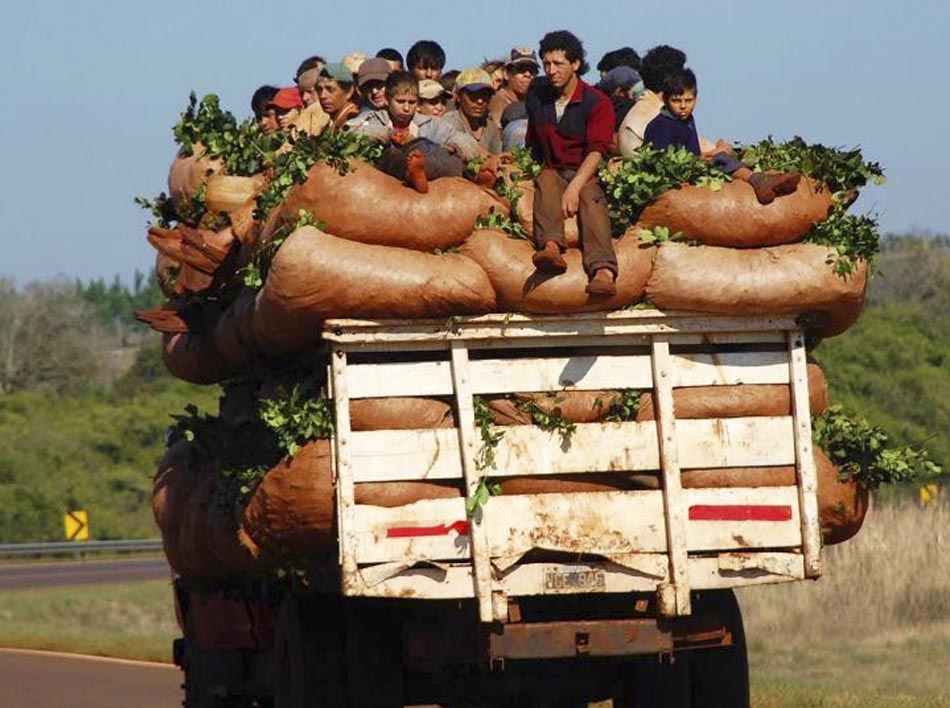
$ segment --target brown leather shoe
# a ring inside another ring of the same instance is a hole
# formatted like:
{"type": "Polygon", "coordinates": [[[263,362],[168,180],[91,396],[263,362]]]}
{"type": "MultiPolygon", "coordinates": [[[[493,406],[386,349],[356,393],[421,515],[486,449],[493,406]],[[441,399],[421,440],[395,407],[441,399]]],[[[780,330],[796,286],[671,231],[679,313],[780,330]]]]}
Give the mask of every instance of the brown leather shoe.
{"type": "Polygon", "coordinates": [[[532,261],[538,270],[549,272],[563,273],[567,268],[566,262],[557,243],[552,240],[548,240],[545,244],[544,248],[534,253],[532,261]]]}
{"type": "Polygon", "coordinates": [[[617,290],[614,275],[608,268],[599,268],[594,274],[588,283],[585,289],[588,294],[595,295],[611,296],[615,295],[617,290]]]}
{"type": "Polygon", "coordinates": [[[412,150],[407,154],[406,171],[406,182],[417,191],[424,194],[428,192],[428,180],[424,170],[424,156],[419,150],[412,150]]]}
{"type": "Polygon", "coordinates": [[[769,172],[765,173],[755,173],[749,178],[749,182],[754,189],[759,203],[765,205],[769,204],[777,197],[793,193],[797,188],[801,178],[800,174],[796,172],[769,172]]]}

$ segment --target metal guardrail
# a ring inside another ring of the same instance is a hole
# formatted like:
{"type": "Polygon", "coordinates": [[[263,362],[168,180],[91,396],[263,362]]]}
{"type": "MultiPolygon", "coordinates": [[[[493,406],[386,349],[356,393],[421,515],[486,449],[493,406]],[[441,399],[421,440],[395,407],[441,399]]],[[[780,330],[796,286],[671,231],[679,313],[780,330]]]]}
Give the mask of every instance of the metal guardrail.
{"type": "Polygon", "coordinates": [[[0,557],[63,555],[108,552],[134,552],[157,551],[162,550],[162,543],[160,539],[147,539],[143,540],[125,540],[103,541],[27,543],[5,544],[0,544],[0,557]]]}

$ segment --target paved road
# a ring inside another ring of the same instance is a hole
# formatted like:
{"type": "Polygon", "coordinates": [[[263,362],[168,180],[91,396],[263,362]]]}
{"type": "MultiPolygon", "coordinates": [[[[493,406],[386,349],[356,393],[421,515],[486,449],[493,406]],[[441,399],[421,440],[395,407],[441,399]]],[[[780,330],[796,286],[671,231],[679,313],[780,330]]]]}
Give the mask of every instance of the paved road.
{"type": "Polygon", "coordinates": [[[181,705],[181,673],[175,666],[132,662],[41,652],[0,649],[0,708],[143,708],[175,708],[181,705]]]}
{"type": "Polygon", "coordinates": [[[133,558],[118,560],[88,561],[0,566],[0,589],[16,589],[107,582],[115,582],[145,580],[170,579],[170,570],[165,558],[133,558]]]}

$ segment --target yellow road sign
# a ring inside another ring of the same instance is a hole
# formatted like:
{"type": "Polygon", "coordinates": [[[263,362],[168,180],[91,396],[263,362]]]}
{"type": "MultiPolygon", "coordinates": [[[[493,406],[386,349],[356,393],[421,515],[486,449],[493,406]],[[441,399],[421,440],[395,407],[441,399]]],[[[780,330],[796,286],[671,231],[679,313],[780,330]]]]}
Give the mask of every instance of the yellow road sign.
{"type": "Polygon", "coordinates": [[[84,541],[89,539],[88,515],[86,510],[69,511],[64,517],[65,538],[70,541],[84,541]]]}
{"type": "Polygon", "coordinates": [[[925,505],[933,503],[938,500],[940,489],[937,483],[930,483],[921,486],[919,490],[919,501],[921,505],[925,505]]]}

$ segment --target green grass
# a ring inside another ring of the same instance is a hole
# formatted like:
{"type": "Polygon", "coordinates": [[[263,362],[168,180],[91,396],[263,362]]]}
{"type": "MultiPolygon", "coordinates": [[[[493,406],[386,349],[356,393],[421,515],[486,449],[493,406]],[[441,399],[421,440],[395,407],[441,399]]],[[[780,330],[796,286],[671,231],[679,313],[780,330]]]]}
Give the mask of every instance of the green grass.
{"type": "Polygon", "coordinates": [[[856,633],[869,632],[870,636],[835,641],[823,640],[808,641],[806,631],[801,642],[786,645],[775,642],[751,640],[749,650],[753,705],[758,708],[790,708],[794,706],[883,708],[887,706],[950,706],[950,688],[946,682],[950,671],[950,623],[923,634],[915,634],[875,636],[873,627],[855,628],[856,633]]]}
{"type": "Polygon", "coordinates": [[[51,650],[171,663],[171,640],[180,635],[174,614],[172,589],[166,580],[105,585],[90,585],[1,591],[0,596],[0,646],[8,647],[51,650]]]}

